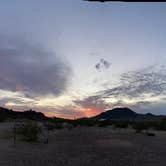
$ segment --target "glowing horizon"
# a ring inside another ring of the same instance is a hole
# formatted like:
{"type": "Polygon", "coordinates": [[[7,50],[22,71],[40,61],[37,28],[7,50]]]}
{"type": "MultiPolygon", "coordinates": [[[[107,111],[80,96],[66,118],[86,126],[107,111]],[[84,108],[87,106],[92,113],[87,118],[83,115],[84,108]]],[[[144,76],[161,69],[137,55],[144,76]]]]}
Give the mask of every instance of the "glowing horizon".
{"type": "Polygon", "coordinates": [[[166,114],[166,105],[165,101],[166,95],[166,58],[165,54],[166,50],[166,37],[162,34],[166,34],[166,4],[162,3],[129,3],[125,2],[111,3],[89,3],[79,0],[74,0],[71,2],[64,0],[51,2],[30,0],[26,2],[19,0],[12,2],[7,0],[0,3],[0,17],[2,21],[0,29],[0,106],[8,107],[18,110],[26,110],[31,108],[37,111],[43,112],[49,116],[56,116],[73,118],[76,117],[87,117],[95,115],[105,110],[119,106],[129,107],[137,112],[160,114],[166,114]]]}

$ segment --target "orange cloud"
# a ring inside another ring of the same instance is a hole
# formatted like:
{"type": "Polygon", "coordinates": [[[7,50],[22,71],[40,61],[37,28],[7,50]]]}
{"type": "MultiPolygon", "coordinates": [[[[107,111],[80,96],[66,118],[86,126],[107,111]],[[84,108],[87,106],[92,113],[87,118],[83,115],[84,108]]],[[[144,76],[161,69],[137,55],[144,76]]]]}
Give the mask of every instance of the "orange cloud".
{"type": "Polygon", "coordinates": [[[86,108],[85,111],[85,116],[87,117],[91,117],[99,114],[103,111],[101,110],[100,110],[94,107],[88,107],[90,108],[86,108]]]}

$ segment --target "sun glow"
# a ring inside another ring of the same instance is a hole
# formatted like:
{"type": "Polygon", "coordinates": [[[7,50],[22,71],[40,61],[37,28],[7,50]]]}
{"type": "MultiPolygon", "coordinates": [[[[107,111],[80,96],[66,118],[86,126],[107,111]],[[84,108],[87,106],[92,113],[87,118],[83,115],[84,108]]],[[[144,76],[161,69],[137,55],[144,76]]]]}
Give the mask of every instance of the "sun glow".
{"type": "Polygon", "coordinates": [[[87,108],[84,110],[86,118],[87,117],[91,117],[99,114],[103,111],[101,110],[100,110],[94,107],[89,107],[91,108],[87,108]]]}

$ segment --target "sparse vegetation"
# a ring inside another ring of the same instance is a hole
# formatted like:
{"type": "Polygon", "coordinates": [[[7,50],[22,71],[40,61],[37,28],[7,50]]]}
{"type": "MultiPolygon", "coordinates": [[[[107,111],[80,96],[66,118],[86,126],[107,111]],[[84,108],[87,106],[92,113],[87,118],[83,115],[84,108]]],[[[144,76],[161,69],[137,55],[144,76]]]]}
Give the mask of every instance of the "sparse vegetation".
{"type": "Polygon", "coordinates": [[[114,127],[117,128],[128,128],[129,122],[125,121],[116,121],[118,122],[114,122],[114,127]]]}
{"type": "MultiPolygon", "coordinates": [[[[149,165],[153,166],[154,165],[163,166],[166,161],[164,155],[166,153],[165,144],[165,139],[166,133],[164,132],[157,131],[157,139],[153,139],[142,134],[135,134],[133,131],[126,129],[125,132],[117,132],[111,128],[103,127],[104,128],[94,127],[87,127],[83,126],[70,131],[66,130],[58,130],[49,133],[49,140],[48,144],[44,144],[44,141],[37,144],[30,143],[26,143],[16,139],[16,146],[11,146],[12,139],[0,139],[0,144],[1,148],[0,153],[0,159],[1,165],[8,166],[16,166],[24,165],[29,166],[33,165],[38,166],[43,166],[41,165],[49,166],[53,165],[60,166],[64,165],[67,166],[71,166],[83,165],[88,166],[95,165],[93,166],[106,165],[116,166],[127,165],[139,165],[144,166],[149,165]]],[[[26,131],[29,130],[30,126],[34,126],[34,121],[31,125],[31,121],[30,124],[26,125],[26,131]]],[[[4,131],[13,124],[8,125],[4,124],[3,132],[4,131]]],[[[0,131],[2,131],[2,127],[1,125],[0,131]]]]}
{"type": "Polygon", "coordinates": [[[166,130],[166,118],[162,118],[158,123],[157,125],[156,123],[156,129],[159,130],[166,130]]]}
{"type": "Polygon", "coordinates": [[[96,123],[96,121],[90,119],[84,118],[82,119],[78,119],[71,122],[69,122],[75,126],[73,127],[82,126],[94,126],[96,123]]]}
{"type": "Polygon", "coordinates": [[[41,129],[38,125],[37,122],[36,122],[29,121],[24,124],[24,125],[17,129],[17,133],[22,136],[23,140],[30,141],[30,142],[34,142],[38,141],[39,137],[40,132],[41,134],[41,129]]]}
{"type": "Polygon", "coordinates": [[[136,122],[132,125],[133,129],[135,129],[137,133],[141,133],[143,130],[147,130],[148,128],[147,123],[141,122],[136,122]]]}
{"type": "Polygon", "coordinates": [[[111,122],[107,120],[102,120],[104,121],[98,121],[97,124],[98,127],[106,127],[112,124],[111,123],[111,122]]]}

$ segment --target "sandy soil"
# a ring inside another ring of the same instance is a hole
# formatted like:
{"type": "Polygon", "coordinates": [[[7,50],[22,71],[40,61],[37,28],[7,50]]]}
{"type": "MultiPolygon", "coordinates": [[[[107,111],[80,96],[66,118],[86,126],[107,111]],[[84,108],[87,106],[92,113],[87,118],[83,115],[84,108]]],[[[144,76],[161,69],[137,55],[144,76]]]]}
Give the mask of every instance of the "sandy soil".
{"type": "Polygon", "coordinates": [[[75,128],[70,131],[66,129],[60,130],[56,130],[50,133],[49,138],[49,144],[37,143],[29,143],[17,141],[15,146],[13,143],[12,138],[2,137],[4,131],[10,128],[12,126],[9,124],[0,124],[0,166],[166,166],[166,133],[162,132],[158,132],[156,137],[151,137],[141,134],[137,134],[132,131],[128,130],[113,130],[109,128],[87,127],[81,127],[75,128]]]}

